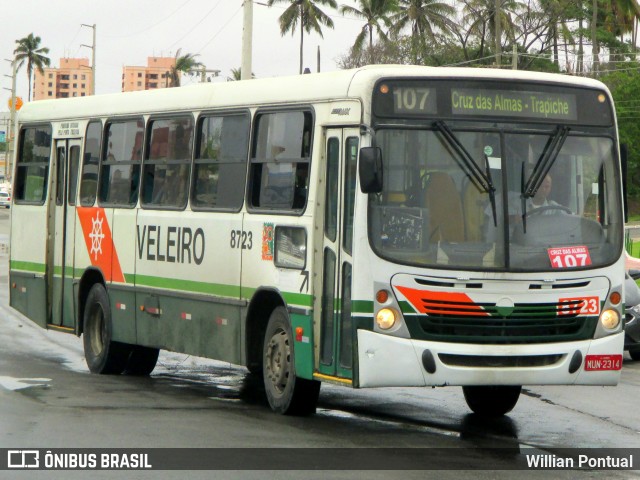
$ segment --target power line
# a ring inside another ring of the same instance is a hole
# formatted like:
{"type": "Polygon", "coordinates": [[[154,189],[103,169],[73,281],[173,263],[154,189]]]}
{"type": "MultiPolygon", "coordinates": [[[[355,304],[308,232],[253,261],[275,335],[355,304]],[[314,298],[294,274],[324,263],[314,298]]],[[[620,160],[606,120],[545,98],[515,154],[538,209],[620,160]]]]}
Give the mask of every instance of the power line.
{"type": "Polygon", "coordinates": [[[122,35],[105,35],[106,38],[126,38],[130,37],[135,36],[148,31],[154,28],[168,19],[174,15],[189,3],[193,0],[187,0],[173,11],[169,14],[157,22],[148,27],[130,34],[122,35]]]}
{"type": "Polygon", "coordinates": [[[194,29],[202,23],[218,6],[221,2],[223,0],[219,0],[196,24],[188,29],[187,33],[181,37],[170,46],[169,49],[170,50],[181,41],[191,33],[192,33],[194,29]]]}
{"type": "Polygon", "coordinates": [[[211,43],[226,27],[235,17],[243,7],[242,4],[233,14],[227,21],[209,40],[199,49],[197,53],[199,53],[211,43]]]}

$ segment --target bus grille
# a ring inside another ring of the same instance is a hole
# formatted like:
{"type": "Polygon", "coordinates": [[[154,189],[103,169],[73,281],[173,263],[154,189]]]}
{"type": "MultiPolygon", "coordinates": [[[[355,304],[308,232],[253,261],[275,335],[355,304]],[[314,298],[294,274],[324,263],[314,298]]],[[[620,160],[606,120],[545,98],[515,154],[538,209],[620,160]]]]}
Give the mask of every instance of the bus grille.
{"type": "Polygon", "coordinates": [[[426,315],[417,315],[417,321],[419,328],[418,336],[427,340],[463,343],[498,344],[544,343],[583,340],[592,338],[598,318],[594,316],[579,316],[580,304],[555,303],[533,304],[517,304],[506,310],[492,304],[484,304],[460,302],[448,302],[425,299],[424,304],[426,315]]]}

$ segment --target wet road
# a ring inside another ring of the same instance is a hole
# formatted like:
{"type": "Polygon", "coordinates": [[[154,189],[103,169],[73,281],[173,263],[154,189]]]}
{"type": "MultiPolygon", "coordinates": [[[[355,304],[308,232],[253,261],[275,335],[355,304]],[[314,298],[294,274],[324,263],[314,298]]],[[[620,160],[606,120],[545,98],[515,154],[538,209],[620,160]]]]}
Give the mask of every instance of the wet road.
{"type": "MultiPolygon", "coordinates": [[[[120,447],[133,448],[208,447],[344,447],[453,448],[457,452],[451,461],[454,468],[462,470],[438,472],[439,478],[513,478],[515,471],[491,471],[490,464],[499,469],[512,466],[512,457],[486,458],[476,447],[506,447],[517,453],[532,446],[547,451],[569,447],[640,447],[640,416],[637,412],[640,395],[640,364],[626,356],[619,387],[539,387],[526,389],[514,411],[500,420],[484,421],[469,413],[460,388],[357,390],[323,384],[317,415],[307,418],[280,417],[269,410],[260,383],[244,369],[192,356],[162,352],[158,366],[150,378],[90,375],[84,362],[81,339],[61,333],[42,330],[8,307],[6,250],[0,249],[0,448],[120,447]],[[472,471],[480,465],[487,470],[472,471]]],[[[363,478],[362,472],[280,472],[268,474],[274,478],[363,478]]],[[[92,478],[176,478],[176,472],[92,472],[92,478]]],[[[0,472],[0,478],[87,478],[80,472],[26,472],[0,472]]],[[[425,478],[430,472],[397,472],[367,471],[366,478],[425,478]]],[[[262,472],[216,472],[215,478],[265,478],[262,472]]],[[[0,212],[0,244],[7,242],[6,212],[0,212]]],[[[180,474],[180,478],[212,478],[212,473],[191,471],[180,474]]],[[[606,478],[633,478],[638,472],[609,472],[606,478]]],[[[576,471],[553,471],[552,478],[576,478],[576,471]]],[[[549,472],[517,472],[518,476],[549,478],[549,472]]],[[[602,472],[579,472],[580,478],[602,478],[602,472]]]]}

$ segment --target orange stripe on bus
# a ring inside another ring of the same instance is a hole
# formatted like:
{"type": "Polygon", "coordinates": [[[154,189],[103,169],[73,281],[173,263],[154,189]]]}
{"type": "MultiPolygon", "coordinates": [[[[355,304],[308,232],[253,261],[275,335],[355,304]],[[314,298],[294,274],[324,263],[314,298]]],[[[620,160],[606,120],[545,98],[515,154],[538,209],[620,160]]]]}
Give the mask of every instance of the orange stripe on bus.
{"type": "Polygon", "coordinates": [[[125,280],[114,244],[109,224],[103,208],[95,207],[78,207],[77,211],[91,263],[94,266],[98,267],[103,272],[106,281],[111,281],[120,283],[124,283],[125,280]]]}
{"type": "Polygon", "coordinates": [[[408,300],[417,311],[421,313],[432,314],[444,313],[449,314],[462,314],[470,316],[489,316],[488,312],[474,302],[467,294],[454,292],[446,292],[415,289],[401,286],[394,287],[408,300]],[[437,311],[432,307],[438,307],[437,311]]]}

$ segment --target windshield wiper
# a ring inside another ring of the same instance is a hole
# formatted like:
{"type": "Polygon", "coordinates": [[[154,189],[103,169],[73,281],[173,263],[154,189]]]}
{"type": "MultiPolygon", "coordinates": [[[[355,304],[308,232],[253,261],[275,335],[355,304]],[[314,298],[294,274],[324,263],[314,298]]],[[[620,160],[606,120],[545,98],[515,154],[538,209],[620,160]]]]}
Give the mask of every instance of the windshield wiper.
{"type": "Polygon", "coordinates": [[[551,168],[557,157],[568,135],[570,128],[566,126],[558,126],[555,133],[548,139],[543,151],[538,159],[530,176],[521,194],[526,198],[534,197],[551,168]]]}
{"type": "Polygon", "coordinates": [[[529,178],[525,184],[524,180],[525,174],[525,167],[522,163],[521,180],[522,221],[524,233],[526,233],[526,200],[535,196],[554,163],[568,135],[570,128],[566,126],[558,126],[554,134],[549,137],[541,154],[537,161],[529,178]]]}
{"type": "Polygon", "coordinates": [[[455,135],[444,121],[436,121],[433,126],[440,132],[447,142],[457,154],[459,158],[459,165],[481,190],[489,194],[492,210],[494,224],[497,228],[497,222],[495,193],[496,189],[493,183],[489,164],[489,160],[486,154],[484,155],[485,161],[485,173],[481,168],[468,151],[455,135]]]}

